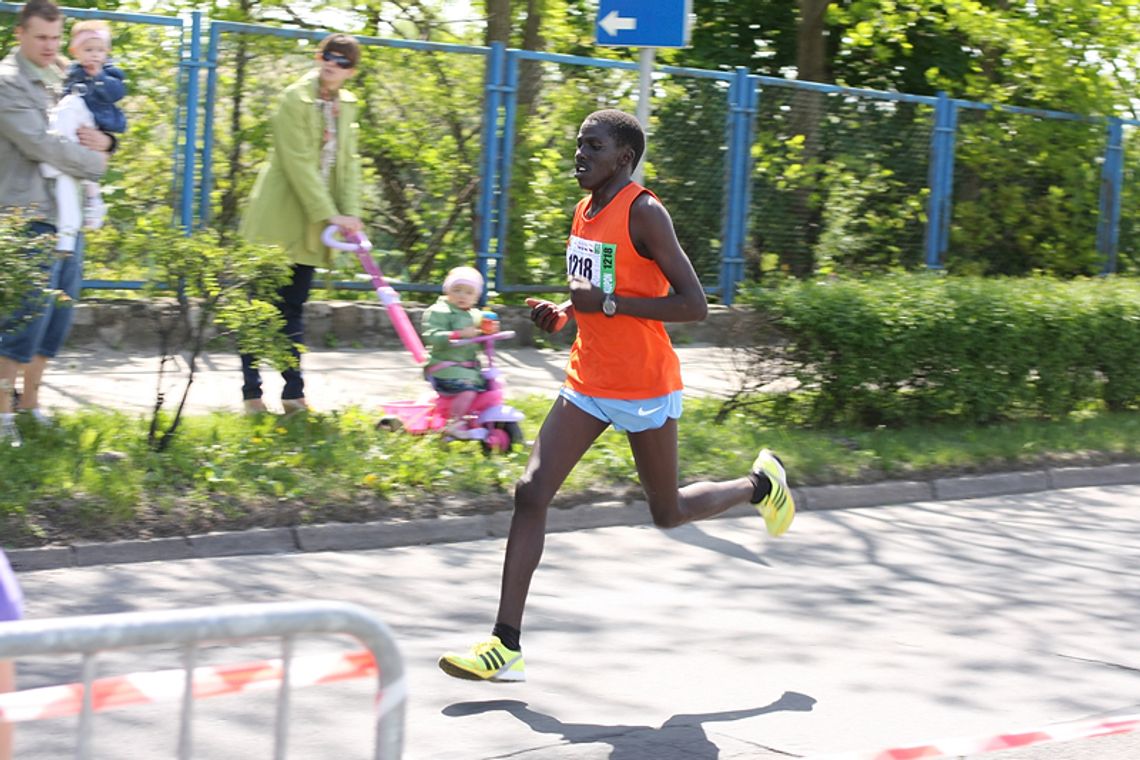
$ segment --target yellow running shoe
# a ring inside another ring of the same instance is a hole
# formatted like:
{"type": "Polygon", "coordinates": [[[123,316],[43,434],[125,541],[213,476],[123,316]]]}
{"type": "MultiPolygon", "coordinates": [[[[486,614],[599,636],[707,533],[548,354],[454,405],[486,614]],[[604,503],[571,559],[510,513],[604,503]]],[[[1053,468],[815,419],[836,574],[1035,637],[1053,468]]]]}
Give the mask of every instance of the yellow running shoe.
{"type": "Polygon", "coordinates": [[[465,654],[446,652],[438,661],[439,667],[447,674],[461,679],[503,682],[525,682],[525,665],[521,652],[507,648],[496,635],[489,640],[478,644],[465,654]]]}
{"type": "Polygon", "coordinates": [[[795,504],[786,479],[786,472],[779,459],[769,449],[762,449],[753,464],[752,473],[766,477],[771,485],[768,495],[756,505],[765,522],[768,532],[773,536],[779,537],[788,530],[795,516],[795,504]]]}

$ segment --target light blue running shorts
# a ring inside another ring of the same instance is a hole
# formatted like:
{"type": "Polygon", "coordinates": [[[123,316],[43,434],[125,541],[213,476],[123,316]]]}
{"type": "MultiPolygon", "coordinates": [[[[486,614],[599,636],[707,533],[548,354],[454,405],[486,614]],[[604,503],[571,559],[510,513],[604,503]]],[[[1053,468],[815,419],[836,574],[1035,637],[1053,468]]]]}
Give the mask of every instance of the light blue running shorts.
{"type": "Polygon", "coordinates": [[[559,395],[572,403],[577,407],[600,420],[611,424],[617,431],[631,433],[644,432],[662,427],[669,418],[678,419],[682,416],[683,398],[683,391],[678,391],[662,396],[647,399],[633,400],[601,398],[582,394],[563,385],[559,395]]]}

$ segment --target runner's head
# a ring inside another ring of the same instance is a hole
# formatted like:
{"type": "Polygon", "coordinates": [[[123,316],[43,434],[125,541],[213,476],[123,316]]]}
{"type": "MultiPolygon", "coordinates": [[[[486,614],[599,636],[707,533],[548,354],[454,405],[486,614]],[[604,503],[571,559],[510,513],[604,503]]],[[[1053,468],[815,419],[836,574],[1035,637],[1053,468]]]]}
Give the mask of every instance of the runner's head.
{"type": "Polygon", "coordinates": [[[607,109],[594,112],[587,117],[584,123],[593,122],[603,126],[610,134],[619,146],[631,148],[634,153],[630,169],[635,169],[644,153],[646,140],[644,130],[634,115],[615,109],[607,109]]]}
{"type": "Polygon", "coordinates": [[[578,133],[574,175],[582,188],[590,190],[602,186],[606,181],[619,174],[630,175],[639,162],[645,150],[645,134],[640,124],[634,116],[619,110],[607,109],[591,113],[583,122],[578,133]]]}

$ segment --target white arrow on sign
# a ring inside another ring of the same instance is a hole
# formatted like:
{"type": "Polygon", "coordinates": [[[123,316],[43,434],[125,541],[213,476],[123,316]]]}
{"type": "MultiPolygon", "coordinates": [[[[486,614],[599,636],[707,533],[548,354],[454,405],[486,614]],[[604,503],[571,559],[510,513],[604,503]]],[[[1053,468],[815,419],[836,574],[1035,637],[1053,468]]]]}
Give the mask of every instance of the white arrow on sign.
{"type": "Polygon", "coordinates": [[[613,9],[599,22],[599,26],[610,36],[616,36],[619,31],[632,31],[637,29],[637,19],[634,17],[622,17],[617,10],[613,9]]]}

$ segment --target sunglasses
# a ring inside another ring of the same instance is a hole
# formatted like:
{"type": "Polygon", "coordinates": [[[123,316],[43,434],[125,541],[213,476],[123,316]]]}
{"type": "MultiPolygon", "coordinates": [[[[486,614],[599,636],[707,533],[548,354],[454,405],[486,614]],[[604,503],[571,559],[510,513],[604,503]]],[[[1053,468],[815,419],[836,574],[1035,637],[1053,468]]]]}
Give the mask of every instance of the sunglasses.
{"type": "Polygon", "coordinates": [[[335,52],[325,49],[321,54],[322,60],[333,63],[342,69],[347,70],[353,68],[353,64],[350,58],[340,53],[335,52]]]}

